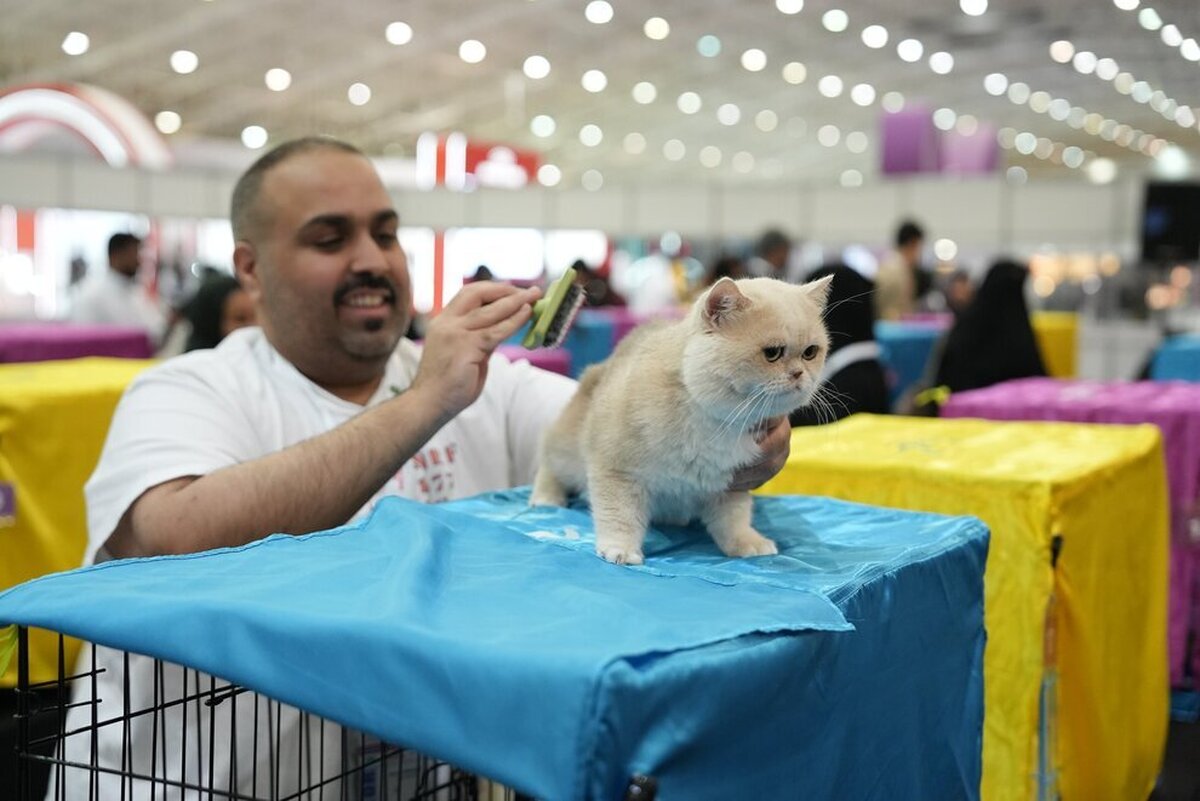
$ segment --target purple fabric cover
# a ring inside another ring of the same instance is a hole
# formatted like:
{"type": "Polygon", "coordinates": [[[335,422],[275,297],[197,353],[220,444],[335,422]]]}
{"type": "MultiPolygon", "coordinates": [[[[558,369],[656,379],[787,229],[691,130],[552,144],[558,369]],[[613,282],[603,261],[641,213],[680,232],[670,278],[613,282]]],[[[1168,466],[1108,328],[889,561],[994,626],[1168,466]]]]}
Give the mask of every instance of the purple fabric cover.
{"type": "Polygon", "coordinates": [[[147,332],[137,327],[100,325],[88,325],[52,322],[28,323],[0,323],[0,363],[45,361],[97,356],[142,359],[152,357],[154,350],[147,332]]]}
{"type": "Polygon", "coordinates": [[[518,345],[502,345],[495,351],[512,362],[524,359],[534,366],[548,371],[558,373],[566,376],[570,376],[570,355],[566,350],[559,348],[542,348],[530,350],[518,345]]]}
{"type": "Polygon", "coordinates": [[[896,112],[885,112],[881,120],[882,136],[882,174],[889,175],[924,173],[936,173],[940,164],[941,135],[933,123],[930,107],[919,104],[911,104],[896,112]]]}
{"type": "MultiPolygon", "coordinates": [[[[1162,431],[1171,504],[1172,535],[1170,584],[1169,655],[1172,686],[1181,684],[1189,656],[1186,652],[1189,630],[1200,618],[1200,539],[1192,533],[1194,528],[1200,534],[1200,517],[1197,502],[1200,498],[1200,384],[1189,382],[1108,382],[1031,378],[1006,382],[991,387],[953,394],[941,410],[942,417],[972,417],[996,420],[1039,420],[1073,422],[1127,424],[1151,423],[1162,431]]],[[[1190,657],[1193,676],[1200,677],[1200,636],[1190,657]]]]}

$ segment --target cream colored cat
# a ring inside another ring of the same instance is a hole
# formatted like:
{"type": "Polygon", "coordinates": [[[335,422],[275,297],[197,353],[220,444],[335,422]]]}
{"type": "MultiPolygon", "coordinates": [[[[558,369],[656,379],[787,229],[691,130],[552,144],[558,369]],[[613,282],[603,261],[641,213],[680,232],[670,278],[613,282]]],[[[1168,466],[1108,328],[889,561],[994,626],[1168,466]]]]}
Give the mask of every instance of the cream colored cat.
{"type": "Polygon", "coordinates": [[[624,340],[607,361],[587,369],[573,398],[547,433],[530,503],[534,505],[565,505],[567,494],[588,490],[595,523],[597,553],[612,563],[641,564],[643,538],[650,520],[683,524],[699,517],[724,554],[741,557],[777,553],[776,545],[752,528],[750,494],[726,490],[736,470],[754,461],[761,454],[755,438],[767,421],[808,403],[817,388],[829,343],[822,316],[831,277],[800,286],[766,278],[719,281],[697,300],[687,317],[676,323],[640,327],[624,340]]]}

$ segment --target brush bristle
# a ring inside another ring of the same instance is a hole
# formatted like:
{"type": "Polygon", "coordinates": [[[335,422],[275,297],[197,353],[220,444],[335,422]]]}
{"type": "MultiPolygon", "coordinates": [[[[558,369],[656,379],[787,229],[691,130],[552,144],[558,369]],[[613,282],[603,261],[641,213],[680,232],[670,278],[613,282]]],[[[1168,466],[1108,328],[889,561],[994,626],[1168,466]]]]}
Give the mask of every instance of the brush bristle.
{"type": "Polygon", "coordinates": [[[573,284],[567,289],[563,299],[547,329],[542,347],[552,348],[561,345],[585,299],[584,290],[579,285],[573,284]]]}

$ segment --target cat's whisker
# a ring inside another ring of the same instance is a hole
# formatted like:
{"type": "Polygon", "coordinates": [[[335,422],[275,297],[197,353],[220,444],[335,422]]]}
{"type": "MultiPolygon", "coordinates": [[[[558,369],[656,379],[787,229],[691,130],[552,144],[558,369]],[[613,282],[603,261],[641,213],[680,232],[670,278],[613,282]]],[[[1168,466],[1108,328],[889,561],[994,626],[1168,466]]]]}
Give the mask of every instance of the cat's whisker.
{"type": "Polygon", "coordinates": [[[870,295],[875,291],[872,289],[845,298],[825,307],[822,312],[822,320],[831,311],[844,304],[870,295]]]}

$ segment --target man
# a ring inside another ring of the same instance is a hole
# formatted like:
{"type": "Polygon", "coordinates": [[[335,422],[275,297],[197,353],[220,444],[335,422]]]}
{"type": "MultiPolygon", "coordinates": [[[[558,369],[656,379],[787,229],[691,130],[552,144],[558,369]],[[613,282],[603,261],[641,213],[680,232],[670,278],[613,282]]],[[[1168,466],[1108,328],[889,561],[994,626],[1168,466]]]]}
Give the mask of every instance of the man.
{"type": "Polygon", "coordinates": [[[793,243],[784,233],[773,228],[763,233],[756,244],[754,254],[747,263],[747,269],[751,277],[769,277],[789,281],[788,264],[793,243]]]}
{"type": "Polygon", "coordinates": [[[924,230],[914,222],[906,219],[898,228],[895,240],[895,251],[880,267],[876,277],[876,311],[879,319],[897,320],[916,311],[919,301],[931,290],[933,282],[931,274],[920,266],[925,237],[924,230]]]}
{"type": "Polygon", "coordinates": [[[161,306],[147,294],[146,289],[137,279],[140,262],[141,240],[129,233],[115,233],[108,241],[109,267],[101,273],[82,282],[72,307],[71,320],[82,323],[134,325],[145,329],[154,346],[160,344],[167,325],[167,316],[161,306]]]}
{"type": "MultiPolygon", "coordinates": [[[[527,321],[539,291],[483,281],[466,285],[430,324],[423,349],[401,337],[410,322],[411,288],[405,257],[397,239],[398,217],[372,163],[353,147],[331,139],[302,139],[282,145],[257,161],[239,180],[233,195],[234,266],[254,302],[259,326],[235,331],[216,348],[175,358],[139,376],[119,403],[98,467],[86,486],[89,533],[87,560],[183,553],[244,544],[275,532],[298,534],[336,527],[367,511],[378,497],[391,494],[433,502],[526,483],[533,478],[540,435],[568,401],[576,384],[566,378],[492,356],[493,349],[527,321]]],[[[253,703],[237,706],[238,787],[252,794],[254,756],[285,762],[284,784],[297,778],[296,760],[335,771],[341,751],[299,754],[298,712],[284,708],[273,747],[253,747],[253,703]]],[[[179,775],[181,763],[199,762],[177,742],[178,709],[173,709],[161,730],[145,715],[130,724],[134,769],[149,770],[154,733],[168,742],[158,775],[179,775]]],[[[780,469],[787,453],[788,424],[782,420],[763,442],[767,457],[738,476],[738,488],[756,487],[780,469]]],[[[120,656],[109,649],[95,649],[106,669],[98,679],[101,718],[118,712],[123,692],[120,656]]],[[[134,656],[129,664],[131,708],[152,706],[155,690],[151,660],[134,656]]],[[[121,732],[116,730],[97,737],[100,765],[122,765],[121,732]]],[[[184,691],[171,669],[157,687],[158,699],[177,697],[184,691]]],[[[229,786],[231,765],[219,763],[209,781],[219,789],[229,786]]],[[[76,737],[66,750],[86,762],[90,741],[76,737]]],[[[66,730],[90,720],[90,707],[73,709],[66,730]]],[[[228,743],[230,722],[219,715],[216,741],[228,743]]],[[[258,776],[271,775],[265,762],[258,776]]]]}

